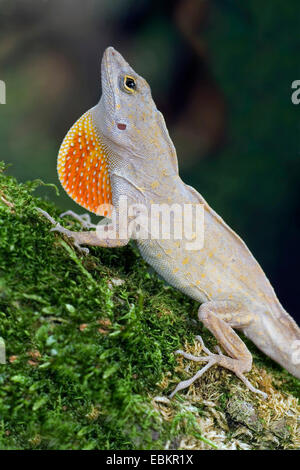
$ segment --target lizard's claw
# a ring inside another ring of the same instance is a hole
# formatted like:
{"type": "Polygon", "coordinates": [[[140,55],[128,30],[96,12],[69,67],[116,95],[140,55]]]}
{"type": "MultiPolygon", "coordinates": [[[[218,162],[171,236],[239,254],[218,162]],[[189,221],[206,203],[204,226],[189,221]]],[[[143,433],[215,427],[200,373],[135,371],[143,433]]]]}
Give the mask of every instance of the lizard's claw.
{"type": "Polygon", "coordinates": [[[89,252],[89,249],[85,247],[82,247],[78,241],[76,239],[76,232],[73,232],[65,228],[58,223],[57,222],[56,226],[49,230],[52,232],[57,232],[61,233],[67,237],[73,239],[73,243],[76,248],[80,251],[86,254],[90,253],[89,252]]]}
{"type": "Polygon", "coordinates": [[[56,223],[55,227],[51,228],[50,231],[53,232],[57,232],[61,233],[66,236],[70,238],[73,236],[73,232],[65,228],[58,223],[56,223]]]}
{"type": "Polygon", "coordinates": [[[207,364],[201,369],[191,378],[187,380],[181,382],[177,385],[175,389],[169,396],[171,398],[179,391],[183,389],[187,388],[195,382],[199,378],[212,366],[217,362],[216,355],[210,352],[205,346],[201,337],[197,336],[196,338],[200,341],[202,348],[208,355],[206,356],[195,356],[191,354],[185,352],[181,350],[177,350],[175,353],[181,355],[187,359],[197,362],[207,362],[207,364]]]}
{"type": "Polygon", "coordinates": [[[61,225],[55,221],[56,220],[45,211],[40,208],[36,207],[36,210],[42,214],[52,225],[54,225],[55,226],[50,229],[51,232],[57,232],[61,233],[67,237],[69,238],[73,238],[74,242],[74,246],[80,251],[86,254],[90,253],[89,252],[89,249],[81,246],[80,244],[76,239],[76,232],[73,232],[65,228],[61,225]]]}
{"type": "Polygon", "coordinates": [[[36,210],[40,213],[49,221],[54,225],[58,224],[57,223],[53,217],[45,211],[38,207],[35,207],[36,210]]]}
{"type": "Polygon", "coordinates": [[[70,210],[68,210],[60,215],[61,218],[68,216],[72,217],[76,220],[81,224],[83,228],[87,229],[94,228],[95,228],[96,230],[97,226],[91,222],[91,219],[89,214],[87,213],[80,215],[79,215],[74,212],[70,210]]]}
{"type": "Polygon", "coordinates": [[[239,369],[238,365],[238,361],[235,361],[235,367],[232,366],[234,360],[224,355],[218,347],[218,354],[213,353],[205,346],[201,337],[197,335],[196,337],[200,342],[203,350],[208,356],[195,356],[191,354],[185,352],[181,350],[178,350],[174,353],[182,355],[185,358],[197,362],[207,362],[207,364],[201,369],[191,378],[187,380],[180,382],[175,389],[169,396],[171,398],[179,391],[183,389],[187,388],[191,385],[198,379],[211,367],[216,364],[227,368],[235,373],[245,384],[252,392],[259,394],[265,399],[267,398],[267,394],[255,388],[248,380],[239,369]]]}

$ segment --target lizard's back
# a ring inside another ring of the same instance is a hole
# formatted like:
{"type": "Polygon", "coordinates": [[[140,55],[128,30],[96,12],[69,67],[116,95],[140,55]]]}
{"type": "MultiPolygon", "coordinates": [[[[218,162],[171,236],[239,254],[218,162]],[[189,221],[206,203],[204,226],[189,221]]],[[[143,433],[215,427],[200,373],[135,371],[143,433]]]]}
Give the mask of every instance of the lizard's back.
{"type": "MultiPolygon", "coordinates": [[[[238,298],[251,308],[272,308],[274,312],[282,309],[271,285],[260,266],[245,244],[240,238],[211,208],[200,194],[193,188],[186,185],[179,179],[180,184],[179,193],[183,201],[204,205],[204,245],[202,249],[195,251],[186,249],[186,240],[139,240],[137,243],[142,255],[167,282],[200,302],[227,298],[238,298]]],[[[176,199],[170,203],[178,203],[178,191],[177,189],[176,199]]]]}

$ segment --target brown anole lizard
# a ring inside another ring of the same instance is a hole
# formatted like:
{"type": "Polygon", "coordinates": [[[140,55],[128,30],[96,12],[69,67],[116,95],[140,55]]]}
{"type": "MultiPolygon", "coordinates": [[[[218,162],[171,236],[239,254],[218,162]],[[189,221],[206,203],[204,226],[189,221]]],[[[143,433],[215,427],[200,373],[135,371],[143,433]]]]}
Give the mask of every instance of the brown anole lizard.
{"type": "MultiPolygon", "coordinates": [[[[151,240],[151,232],[143,239],[137,237],[136,228],[124,235],[116,217],[113,226],[108,226],[108,231],[87,231],[76,232],[65,229],[48,215],[43,213],[55,226],[54,230],[74,239],[75,246],[87,245],[114,247],[126,245],[130,238],[134,238],[143,257],[168,283],[200,303],[198,317],[217,339],[224,352],[212,353],[204,345],[201,339],[204,356],[196,357],[181,351],[176,352],[193,361],[206,362],[205,366],[191,379],[179,383],[172,395],[178,391],[189,386],[211,366],[217,364],[235,373],[252,391],[265,395],[250,384],[244,373],[250,371],[252,366],[252,356],[244,343],[233,329],[240,330],[255,343],[257,347],[284,367],[296,377],[300,378],[300,361],[295,360],[295,347],[300,347],[300,329],[280,304],[271,285],[260,266],[244,243],[214,211],[197,191],[183,182],[179,177],[176,152],[162,115],[155,106],[148,83],[136,73],[116,50],[110,47],[105,50],[102,62],[102,96],[98,104],[82,116],[73,126],[65,137],[58,156],[58,172],[61,183],[67,192],[78,204],[99,215],[112,216],[111,206],[120,217],[120,199],[125,196],[129,206],[136,207],[137,203],[150,210],[153,204],[163,205],[182,204],[201,205],[204,209],[204,246],[197,250],[187,250],[186,241],[163,237],[151,240]],[[115,236],[110,236],[112,228],[115,236]]],[[[88,220],[77,216],[86,228],[92,227],[88,220]]]]}

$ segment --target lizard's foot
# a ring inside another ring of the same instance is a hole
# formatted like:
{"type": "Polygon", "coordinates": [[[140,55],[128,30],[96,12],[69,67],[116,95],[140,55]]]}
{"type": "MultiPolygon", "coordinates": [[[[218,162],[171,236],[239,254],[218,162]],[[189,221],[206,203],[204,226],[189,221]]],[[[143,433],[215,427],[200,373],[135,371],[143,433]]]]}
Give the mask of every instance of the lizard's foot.
{"type": "Polygon", "coordinates": [[[191,354],[185,352],[181,350],[176,351],[176,354],[180,354],[187,359],[197,362],[207,362],[207,364],[201,369],[191,378],[187,380],[180,382],[175,389],[170,395],[170,399],[179,391],[183,389],[187,388],[191,385],[198,379],[211,367],[216,364],[228,369],[235,373],[245,384],[252,392],[262,395],[264,399],[267,398],[267,394],[255,388],[242,373],[242,368],[243,367],[239,368],[239,361],[233,359],[229,357],[222,354],[220,348],[218,348],[218,354],[212,353],[204,344],[201,336],[196,336],[196,340],[197,338],[201,344],[203,350],[208,356],[195,356],[191,354]]]}
{"type": "Polygon", "coordinates": [[[68,210],[60,215],[61,218],[68,216],[72,217],[76,220],[81,224],[83,228],[88,229],[93,228],[97,229],[97,225],[93,224],[91,221],[90,215],[87,213],[80,215],[79,215],[74,212],[70,210],[68,210]]]}
{"type": "Polygon", "coordinates": [[[36,210],[39,212],[54,226],[50,231],[55,231],[61,233],[67,237],[72,238],[74,242],[74,246],[80,251],[86,254],[90,253],[89,252],[89,249],[81,246],[80,241],[79,234],[76,233],[65,228],[55,221],[56,220],[52,217],[45,211],[40,208],[36,207],[36,210]]]}

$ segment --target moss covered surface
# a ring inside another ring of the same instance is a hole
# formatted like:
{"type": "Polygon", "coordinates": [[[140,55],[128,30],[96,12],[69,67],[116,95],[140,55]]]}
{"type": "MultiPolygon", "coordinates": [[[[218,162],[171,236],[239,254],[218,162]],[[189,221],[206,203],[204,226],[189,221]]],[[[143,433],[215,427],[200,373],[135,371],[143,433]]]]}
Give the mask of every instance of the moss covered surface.
{"type": "MultiPolygon", "coordinates": [[[[118,249],[90,248],[90,255],[84,256],[59,234],[50,232],[50,223],[35,210],[36,206],[46,210],[58,221],[60,211],[53,204],[32,195],[40,182],[19,184],[4,171],[2,165],[0,176],[0,334],[6,343],[7,363],[0,366],[0,449],[78,449],[251,448],[299,448],[299,382],[250,345],[256,365],[248,375],[251,381],[269,394],[270,399],[265,402],[245,389],[244,385],[230,372],[214,367],[197,383],[171,400],[166,397],[179,381],[190,376],[199,366],[174,355],[176,349],[183,348],[198,354],[201,346],[193,338],[200,333],[208,347],[214,348],[215,340],[196,320],[197,304],[165,284],[145,264],[133,245],[118,249]]],[[[76,229],[80,227],[72,219],[66,219],[63,223],[76,229]]]]}

